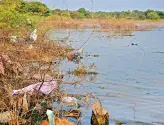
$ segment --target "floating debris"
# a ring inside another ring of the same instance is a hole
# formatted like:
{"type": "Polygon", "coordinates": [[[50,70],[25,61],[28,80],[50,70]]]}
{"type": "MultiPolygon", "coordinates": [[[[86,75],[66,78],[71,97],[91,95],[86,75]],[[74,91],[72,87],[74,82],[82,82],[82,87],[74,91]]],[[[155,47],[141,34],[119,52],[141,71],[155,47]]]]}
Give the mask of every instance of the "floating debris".
{"type": "Polygon", "coordinates": [[[131,45],[133,46],[137,46],[139,44],[132,43],[131,45]]]}
{"type": "Polygon", "coordinates": [[[61,100],[61,102],[67,105],[74,105],[78,106],[77,102],[79,101],[75,98],[73,97],[63,97],[61,100]]]}
{"type": "Polygon", "coordinates": [[[81,113],[80,110],[73,110],[67,111],[63,110],[59,112],[63,114],[63,116],[68,117],[76,118],[76,119],[80,117],[81,113]]]}

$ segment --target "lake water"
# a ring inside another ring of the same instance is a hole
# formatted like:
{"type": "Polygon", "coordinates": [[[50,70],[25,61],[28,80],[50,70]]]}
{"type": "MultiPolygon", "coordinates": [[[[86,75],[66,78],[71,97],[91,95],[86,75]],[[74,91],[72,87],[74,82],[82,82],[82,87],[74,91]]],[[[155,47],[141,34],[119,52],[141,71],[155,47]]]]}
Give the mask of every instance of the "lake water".
{"type": "MultiPolygon", "coordinates": [[[[83,86],[78,85],[75,89],[74,86],[63,86],[63,89],[69,90],[69,93],[80,93],[87,94],[87,91],[91,92],[97,96],[101,100],[103,107],[107,109],[111,116],[119,120],[128,124],[164,124],[164,58],[164,44],[163,40],[164,34],[164,30],[158,30],[139,32],[135,32],[133,36],[114,39],[110,39],[110,37],[107,37],[107,33],[100,32],[96,32],[92,30],[77,30],[66,31],[68,30],[52,32],[51,39],[59,39],[62,37],[69,37],[67,44],[71,44],[75,48],[79,48],[85,42],[87,43],[82,47],[84,50],[84,58],[80,61],[86,66],[92,63],[96,64],[98,74],[97,76],[89,77],[81,83],[83,86]],[[99,55],[99,57],[87,57],[85,53],[93,55],[99,55]],[[138,45],[131,46],[132,42],[138,45]],[[87,80],[92,79],[92,82],[87,80]]],[[[72,70],[78,65],[74,63],[66,60],[61,63],[61,70],[66,71],[72,70]]],[[[90,124],[91,109],[89,109],[86,116],[82,122],[82,124],[90,124]]],[[[69,81],[77,79],[76,77],[67,76],[63,79],[69,81]]],[[[110,125],[115,123],[111,120],[110,125]]]]}

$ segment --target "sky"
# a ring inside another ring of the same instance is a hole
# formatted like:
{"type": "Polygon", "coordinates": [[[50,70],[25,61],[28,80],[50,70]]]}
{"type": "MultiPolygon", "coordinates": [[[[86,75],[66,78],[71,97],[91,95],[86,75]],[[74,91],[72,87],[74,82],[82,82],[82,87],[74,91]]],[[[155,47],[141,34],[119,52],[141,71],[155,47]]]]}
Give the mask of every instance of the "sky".
{"type": "Polygon", "coordinates": [[[73,10],[77,10],[82,7],[86,8],[87,10],[94,11],[115,11],[132,10],[145,10],[150,9],[159,10],[163,10],[164,12],[164,0],[42,0],[42,2],[47,4],[50,8],[66,9],[73,10]]]}

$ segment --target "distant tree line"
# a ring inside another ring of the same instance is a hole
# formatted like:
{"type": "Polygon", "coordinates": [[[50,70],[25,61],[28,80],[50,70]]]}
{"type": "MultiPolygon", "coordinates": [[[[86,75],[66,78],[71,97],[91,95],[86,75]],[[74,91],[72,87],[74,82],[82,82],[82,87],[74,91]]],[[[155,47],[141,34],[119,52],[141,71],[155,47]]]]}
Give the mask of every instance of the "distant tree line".
{"type": "Polygon", "coordinates": [[[47,7],[47,5],[39,2],[29,2],[22,0],[1,0],[0,3],[0,27],[18,28],[26,25],[31,26],[30,18],[31,19],[35,18],[37,20],[37,22],[40,17],[52,16],[56,15],[68,18],[77,19],[93,18],[100,19],[109,19],[114,18],[118,19],[122,18],[129,19],[143,20],[148,19],[153,20],[164,19],[164,12],[162,11],[146,10],[148,11],[139,11],[139,10],[115,12],[101,12],[103,11],[95,12],[91,12],[85,9],[86,8],[81,8],[76,11],[67,10],[63,10],[57,9],[52,10],[47,7]]]}
{"type": "Polygon", "coordinates": [[[123,18],[128,19],[132,19],[143,20],[148,19],[153,20],[164,19],[164,12],[162,11],[156,11],[152,10],[142,11],[137,10],[129,11],[131,10],[118,12],[117,11],[113,12],[105,12],[101,11],[97,12],[90,12],[88,11],[84,8],[80,8],[79,10],[75,11],[66,10],[62,10],[58,9],[52,10],[52,13],[58,15],[68,17],[75,19],[93,18],[104,19],[116,18],[117,19],[123,18]]]}

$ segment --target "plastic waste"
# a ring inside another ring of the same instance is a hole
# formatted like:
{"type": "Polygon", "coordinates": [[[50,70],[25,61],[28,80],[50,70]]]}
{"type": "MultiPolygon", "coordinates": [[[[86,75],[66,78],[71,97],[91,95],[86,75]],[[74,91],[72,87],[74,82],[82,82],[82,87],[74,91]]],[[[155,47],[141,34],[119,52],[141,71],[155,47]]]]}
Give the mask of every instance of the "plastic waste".
{"type": "Polygon", "coordinates": [[[83,51],[83,49],[81,48],[77,50],[73,53],[74,58],[75,57],[76,57],[80,56],[83,51]]]}
{"type": "MultiPolygon", "coordinates": [[[[72,125],[74,124],[70,122],[66,119],[55,118],[54,121],[56,126],[57,125],[72,125]]],[[[43,120],[39,123],[42,125],[52,125],[48,122],[50,121],[44,120],[43,120]]]]}
{"type": "Polygon", "coordinates": [[[80,49],[79,48],[77,52],[79,53],[82,53],[83,51],[83,49],[81,48],[80,49]]]}
{"type": "Polygon", "coordinates": [[[72,55],[68,55],[67,57],[68,61],[72,61],[73,59],[72,55]]]}
{"type": "Polygon", "coordinates": [[[55,116],[53,111],[47,109],[47,112],[46,113],[48,117],[49,123],[51,125],[55,125],[55,124],[54,120],[55,116]]]}
{"type": "Polygon", "coordinates": [[[37,39],[37,35],[36,34],[37,30],[35,29],[30,35],[30,40],[32,41],[36,41],[37,39]]]}
{"type": "Polygon", "coordinates": [[[78,100],[76,98],[72,97],[64,97],[61,99],[62,103],[64,103],[66,105],[76,105],[74,106],[78,107],[78,100]]]}
{"type": "Polygon", "coordinates": [[[54,89],[58,87],[57,82],[58,81],[52,80],[54,81],[46,82],[41,83],[43,82],[41,82],[27,86],[27,87],[17,90],[13,90],[12,93],[12,95],[15,95],[27,93],[31,95],[35,92],[39,92],[45,94],[45,95],[49,95],[54,89]],[[40,87],[40,91],[39,89],[40,87]]]}

